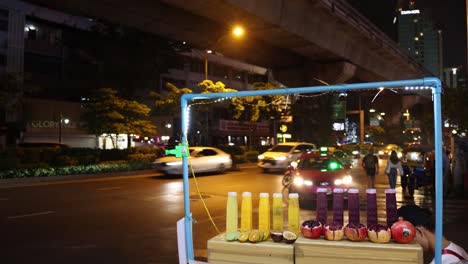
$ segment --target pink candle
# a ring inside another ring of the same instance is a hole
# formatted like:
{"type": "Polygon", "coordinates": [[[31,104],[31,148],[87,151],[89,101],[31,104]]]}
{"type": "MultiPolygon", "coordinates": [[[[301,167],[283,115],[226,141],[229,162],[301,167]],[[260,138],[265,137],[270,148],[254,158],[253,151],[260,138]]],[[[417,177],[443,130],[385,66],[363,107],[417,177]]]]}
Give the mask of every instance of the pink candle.
{"type": "Polygon", "coordinates": [[[359,189],[349,189],[348,192],[348,216],[349,223],[355,224],[359,224],[360,222],[360,214],[359,193],[359,189]]]}
{"type": "Polygon", "coordinates": [[[386,198],[386,208],[387,222],[387,226],[391,228],[392,224],[398,220],[397,210],[396,197],[396,190],[394,189],[387,189],[385,190],[386,198]]]}
{"type": "Polygon", "coordinates": [[[333,191],[333,222],[336,223],[343,225],[343,221],[344,201],[344,190],[341,188],[335,188],[333,191]]]}
{"type": "Polygon", "coordinates": [[[377,219],[377,204],[376,193],[376,189],[368,189],[366,190],[367,200],[367,226],[374,225],[378,224],[377,219]]]}
{"type": "Polygon", "coordinates": [[[323,224],[326,224],[327,222],[328,207],[327,200],[327,189],[325,188],[318,188],[317,191],[317,204],[316,208],[317,220],[323,224]]]}

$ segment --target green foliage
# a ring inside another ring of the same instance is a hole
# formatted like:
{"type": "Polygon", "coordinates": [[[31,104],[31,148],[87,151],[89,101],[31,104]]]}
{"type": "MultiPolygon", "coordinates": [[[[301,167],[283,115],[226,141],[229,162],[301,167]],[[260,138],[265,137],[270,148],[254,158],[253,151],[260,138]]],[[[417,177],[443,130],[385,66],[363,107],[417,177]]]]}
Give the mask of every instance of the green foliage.
{"type": "Polygon", "coordinates": [[[136,154],[132,154],[128,155],[128,158],[129,162],[144,162],[148,163],[152,162],[157,158],[155,154],[148,154],[138,153],[136,154]]]}
{"type": "Polygon", "coordinates": [[[188,93],[192,93],[192,90],[188,88],[179,88],[172,84],[168,82],[166,85],[167,92],[159,93],[155,92],[151,92],[150,95],[154,100],[155,115],[180,115],[180,99],[182,95],[188,93]]]}
{"type": "Polygon", "coordinates": [[[133,101],[123,99],[117,96],[117,91],[109,88],[102,88],[97,90],[95,95],[86,106],[86,112],[82,117],[86,122],[89,133],[97,135],[106,134],[136,134],[144,136],[150,136],[156,134],[156,128],[147,118],[151,110],[150,108],[143,104],[133,101]]]}
{"type": "Polygon", "coordinates": [[[442,97],[442,104],[443,120],[448,120],[451,125],[455,127],[458,127],[459,131],[466,131],[468,128],[468,90],[463,87],[459,87],[455,88],[448,88],[444,89],[444,93],[442,97]]]}
{"type": "Polygon", "coordinates": [[[134,162],[130,163],[124,163],[102,164],[97,165],[77,166],[72,166],[53,168],[37,168],[17,169],[13,169],[2,171],[0,171],[0,179],[14,178],[37,177],[57,176],[66,175],[84,174],[103,173],[111,172],[128,171],[147,169],[151,169],[151,164],[147,163],[139,162],[134,162]]]}

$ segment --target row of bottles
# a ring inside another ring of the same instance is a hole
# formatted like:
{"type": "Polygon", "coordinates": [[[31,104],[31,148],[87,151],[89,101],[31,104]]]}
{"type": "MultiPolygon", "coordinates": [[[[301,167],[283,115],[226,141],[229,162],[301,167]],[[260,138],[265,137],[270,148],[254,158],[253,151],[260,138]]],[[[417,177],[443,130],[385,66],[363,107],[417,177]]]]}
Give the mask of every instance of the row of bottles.
{"type": "MultiPolygon", "coordinates": [[[[273,193],[273,200],[271,209],[270,207],[269,193],[260,193],[259,197],[258,220],[258,229],[263,231],[265,234],[269,234],[271,230],[277,232],[283,232],[284,227],[283,204],[283,198],[281,193],[273,193]],[[272,214],[272,220],[270,217],[272,214]]],[[[226,233],[229,234],[236,232],[238,229],[238,215],[237,192],[229,192],[228,197],[226,211],[226,233]]],[[[300,220],[299,197],[297,193],[289,193],[288,214],[288,230],[295,233],[297,236],[300,232],[300,220]]],[[[240,232],[253,230],[252,219],[252,196],[251,192],[243,192],[242,194],[240,224],[240,232]]]]}
{"type": "MultiPolygon", "coordinates": [[[[360,224],[360,214],[359,189],[348,189],[348,217],[349,223],[360,224]]],[[[377,196],[376,189],[366,189],[366,198],[367,204],[366,208],[367,226],[378,224],[377,213],[377,196]]],[[[335,188],[333,191],[333,222],[339,223],[343,226],[344,196],[344,190],[340,188],[335,188]]],[[[316,210],[317,216],[317,220],[324,224],[328,222],[327,215],[328,217],[328,211],[327,190],[324,188],[317,188],[317,205],[316,210]]],[[[398,218],[397,214],[396,195],[395,189],[385,189],[386,201],[387,226],[391,226],[398,218]]]]}
{"type": "MultiPolygon", "coordinates": [[[[269,234],[271,230],[275,232],[282,232],[284,227],[283,216],[283,199],[281,193],[273,193],[273,200],[271,209],[270,207],[269,193],[260,193],[259,197],[258,220],[258,229],[263,231],[265,234],[269,234]]],[[[226,233],[229,234],[238,231],[238,215],[237,192],[229,192],[228,196],[226,216],[226,233]]],[[[288,207],[288,230],[298,235],[300,232],[300,220],[299,197],[297,193],[290,193],[288,207]]],[[[253,230],[252,219],[252,194],[249,192],[243,192],[242,197],[240,222],[240,232],[253,230]]],[[[360,224],[360,214],[359,189],[348,189],[348,215],[349,223],[360,224]]],[[[367,207],[366,205],[367,226],[378,224],[377,213],[377,194],[376,189],[367,189],[366,193],[367,207]]],[[[317,206],[316,208],[317,220],[324,224],[328,223],[328,210],[327,189],[323,188],[317,188],[317,206]]],[[[343,225],[344,197],[344,190],[336,187],[333,191],[333,217],[332,221],[343,225]]],[[[385,190],[386,200],[386,204],[387,226],[391,226],[397,219],[396,193],[394,188],[385,190]]]]}

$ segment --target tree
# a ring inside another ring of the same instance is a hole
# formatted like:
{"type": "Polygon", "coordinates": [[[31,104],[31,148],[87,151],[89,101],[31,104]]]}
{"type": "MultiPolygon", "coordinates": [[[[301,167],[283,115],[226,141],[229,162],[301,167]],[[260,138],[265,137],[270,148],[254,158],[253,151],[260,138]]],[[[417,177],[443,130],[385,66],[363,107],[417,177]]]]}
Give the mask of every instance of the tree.
{"type": "Polygon", "coordinates": [[[130,134],[137,134],[145,136],[150,136],[156,134],[156,127],[147,118],[151,110],[149,107],[143,104],[133,101],[126,100],[118,97],[116,90],[109,88],[102,88],[97,90],[94,96],[86,106],[86,112],[82,117],[87,123],[88,132],[97,135],[106,134],[111,136],[114,148],[116,147],[113,136],[111,135],[127,134],[128,140],[128,148],[130,145],[130,134]]]}

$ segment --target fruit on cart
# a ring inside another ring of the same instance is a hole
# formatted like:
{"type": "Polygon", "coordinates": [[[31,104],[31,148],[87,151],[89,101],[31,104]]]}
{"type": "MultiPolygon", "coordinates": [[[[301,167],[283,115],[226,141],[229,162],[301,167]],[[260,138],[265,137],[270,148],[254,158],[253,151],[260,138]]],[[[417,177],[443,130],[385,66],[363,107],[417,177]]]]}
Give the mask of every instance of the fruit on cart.
{"type": "Polygon", "coordinates": [[[301,226],[301,232],[304,237],[309,238],[319,238],[322,234],[323,230],[323,226],[322,223],[316,220],[306,220],[308,221],[304,221],[301,226]]]}
{"type": "Polygon", "coordinates": [[[415,227],[409,222],[404,220],[403,217],[399,217],[397,221],[391,226],[391,234],[394,241],[398,243],[411,243],[415,236],[415,227]]]}
{"type": "Polygon", "coordinates": [[[368,226],[368,234],[369,240],[375,243],[387,243],[390,241],[391,237],[391,230],[388,226],[379,224],[375,224],[377,225],[372,225],[368,226]]]}
{"type": "Polygon", "coordinates": [[[232,233],[226,235],[226,240],[230,242],[233,241],[237,240],[240,233],[239,231],[236,231],[232,233]]]}
{"type": "Polygon", "coordinates": [[[364,224],[360,223],[359,224],[349,223],[349,224],[345,226],[344,231],[345,236],[350,240],[353,241],[362,241],[366,239],[367,235],[367,229],[364,224]]]}
{"type": "Polygon", "coordinates": [[[258,242],[263,240],[263,232],[262,232],[258,230],[252,230],[249,235],[249,239],[248,237],[249,242],[254,243],[258,242]]]}
{"type": "Polygon", "coordinates": [[[294,243],[297,239],[297,235],[293,232],[289,231],[284,231],[283,233],[283,237],[286,243],[290,244],[294,243]]]}
{"type": "Polygon", "coordinates": [[[273,241],[276,242],[281,242],[283,239],[283,232],[271,232],[270,235],[273,241]]]}
{"type": "Polygon", "coordinates": [[[238,237],[238,241],[243,242],[245,242],[249,240],[250,231],[243,231],[245,232],[241,232],[238,237]]]}
{"type": "Polygon", "coordinates": [[[324,238],[327,240],[331,240],[335,241],[340,240],[343,238],[344,234],[343,225],[339,223],[335,222],[331,222],[333,223],[327,224],[325,225],[323,229],[324,229],[324,238]]]}

